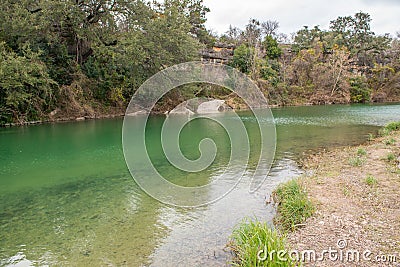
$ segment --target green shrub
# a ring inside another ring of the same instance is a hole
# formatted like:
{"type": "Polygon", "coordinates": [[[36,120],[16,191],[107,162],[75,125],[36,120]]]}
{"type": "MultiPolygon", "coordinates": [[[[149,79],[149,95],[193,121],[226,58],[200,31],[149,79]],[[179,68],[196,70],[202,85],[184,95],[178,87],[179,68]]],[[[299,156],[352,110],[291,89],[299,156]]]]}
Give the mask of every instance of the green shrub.
{"type": "Polygon", "coordinates": [[[396,160],[396,156],[392,153],[389,153],[387,156],[387,161],[392,162],[396,160]]]}
{"type": "Polygon", "coordinates": [[[369,88],[365,78],[360,76],[360,77],[351,78],[350,80],[350,84],[351,88],[350,89],[351,101],[354,103],[362,103],[369,102],[371,97],[371,89],[369,88]]]}
{"type": "Polygon", "coordinates": [[[377,179],[373,176],[372,175],[368,175],[366,179],[365,180],[366,184],[372,187],[373,186],[374,186],[378,183],[377,179]]]}
{"type": "Polygon", "coordinates": [[[349,164],[354,167],[360,167],[364,164],[365,160],[359,157],[353,157],[349,159],[349,164]]]}
{"type": "Polygon", "coordinates": [[[385,144],[389,146],[392,145],[394,145],[396,142],[396,140],[392,138],[390,139],[385,141],[385,144]]]}
{"type": "Polygon", "coordinates": [[[235,256],[234,262],[231,265],[236,266],[250,267],[259,266],[271,266],[269,267],[278,266],[294,266],[288,254],[286,254],[286,260],[279,259],[276,254],[269,254],[264,252],[270,252],[287,251],[285,239],[275,230],[270,228],[266,223],[262,223],[258,221],[254,221],[250,219],[245,219],[235,228],[231,236],[229,244],[230,249],[234,252],[235,256]],[[266,258],[266,260],[260,260],[261,259],[266,258]],[[269,260],[271,256],[273,260],[269,260]]]}
{"type": "Polygon", "coordinates": [[[369,141],[373,141],[375,138],[375,136],[371,133],[369,133],[368,136],[367,140],[369,141]]]}
{"type": "Polygon", "coordinates": [[[232,62],[232,66],[238,69],[242,72],[248,74],[250,71],[250,69],[252,61],[252,57],[254,53],[253,49],[250,48],[244,44],[241,45],[235,49],[233,58],[232,62]]]}
{"type": "Polygon", "coordinates": [[[386,136],[390,134],[391,132],[400,130],[400,122],[393,122],[388,124],[379,131],[379,135],[382,136],[386,136]]]}
{"type": "Polygon", "coordinates": [[[45,113],[51,110],[55,104],[55,97],[58,92],[58,84],[50,78],[47,67],[40,59],[40,53],[33,52],[28,46],[24,47],[23,52],[24,56],[21,56],[8,47],[4,42],[0,42],[0,124],[12,122],[21,122],[40,119],[39,118],[45,113]]]}
{"type": "Polygon", "coordinates": [[[295,179],[278,187],[278,188],[274,193],[275,200],[278,202],[278,208],[277,210],[278,214],[276,218],[276,222],[286,230],[293,230],[300,224],[304,222],[307,218],[311,217],[315,209],[313,205],[309,199],[308,199],[306,191],[296,178],[295,179]]]}
{"type": "Polygon", "coordinates": [[[267,61],[265,61],[261,63],[260,70],[260,75],[263,79],[268,81],[275,87],[278,85],[279,81],[279,65],[275,62],[271,60],[267,61]]]}
{"type": "Polygon", "coordinates": [[[282,54],[282,49],[280,48],[278,43],[276,39],[271,36],[266,36],[263,42],[262,41],[262,45],[265,51],[266,57],[268,57],[270,59],[278,59],[282,54]]]}
{"type": "Polygon", "coordinates": [[[397,131],[400,130],[400,122],[393,122],[388,124],[384,127],[391,132],[393,131],[397,131]]]}
{"type": "Polygon", "coordinates": [[[358,148],[357,155],[359,156],[363,156],[367,155],[367,153],[365,149],[361,148],[359,150],[358,148]]]}

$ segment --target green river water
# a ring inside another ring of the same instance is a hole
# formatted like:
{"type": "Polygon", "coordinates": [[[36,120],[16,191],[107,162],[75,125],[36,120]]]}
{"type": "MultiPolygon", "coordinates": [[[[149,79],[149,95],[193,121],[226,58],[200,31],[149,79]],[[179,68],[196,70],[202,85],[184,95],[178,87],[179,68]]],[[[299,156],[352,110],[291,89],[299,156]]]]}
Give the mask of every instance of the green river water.
{"type": "MultiPolygon", "coordinates": [[[[265,204],[265,200],[279,183],[300,175],[302,171],[296,163],[305,154],[327,148],[359,144],[367,140],[369,133],[376,133],[379,127],[389,122],[400,120],[400,105],[386,105],[319,106],[278,108],[273,110],[277,129],[277,149],[274,164],[266,181],[256,193],[249,194],[247,181],[242,182],[227,196],[218,202],[196,209],[175,208],[159,203],[141,191],[128,172],[123,156],[121,140],[122,119],[103,120],[6,128],[0,129],[0,266],[225,266],[230,257],[225,246],[232,229],[243,217],[248,216],[271,222],[274,215],[273,207],[265,204]]],[[[187,174],[170,167],[162,153],[159,132],[165,117],[155,116],[149,120],[147,140],[148,148],[157,168],[173,182],[185,186],[202,185],[208,183],[223,170],[230,157],[229,140],[225,131],[214,122],[206,120],[196,120],[182,131],[180,141],[183,153],[190,159],[199,157],[198,144],[205,137],[213,138],[218,146],[218,154],[212,166],[199,174],[187,174]]],[[[240,112],[241,117],[254,140],[258,139],[255,121],[249,112],[240,112]]]]}

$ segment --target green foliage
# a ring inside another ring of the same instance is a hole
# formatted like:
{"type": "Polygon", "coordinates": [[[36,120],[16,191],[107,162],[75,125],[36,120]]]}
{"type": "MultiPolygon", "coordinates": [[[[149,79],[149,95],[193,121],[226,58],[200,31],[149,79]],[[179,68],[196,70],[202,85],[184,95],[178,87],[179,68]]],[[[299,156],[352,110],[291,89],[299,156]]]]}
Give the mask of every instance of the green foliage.
{"type": "Polygon", "coordinates": [[[385,126],[385,130],[386,129],[391,132],[394,131],[399,131],[400,129],[400,122],[392,122],[385,126]]]}
{"type": "MultiPolygon", "coordinates": [[[[0,124],[7,122],[19,122],[46,117],[47,113],[54,108],[68,109],[63,106],[72,103],[83,106],[94,102],[98,106],[124,106],[138,87],[148,78],[162,69],[175,64],[199,59],[198,52],[203,46],[212,47],[218,38],[205,28],[206,15],[209,10],[201,0],[177,0],[155,1],[150,4],[146,1],[106,0],[81,1],[69,0],[40,1],[22,0],[5,0],[0,2],[0,41],[2,45],[2,64],[4,78],[0,94],[0,124]],[[72,102],[63,92],[74,92],[79,88],[79,98],[72,102]]],[[[297,32],[292,47],[293,54],[283,53],[282,48],[289,50],[289,45],[283,45],[284,36],[277,32],[280,23],[273,21],[261,22],[252,18],[243,30],[232,27],[220,40],[237,46],[230,64],[255,80],[260,78],[268,81],[265,88],[273,102],[279,104],[310,102],[314,103],[347,102],[350,94],[351,102],[362,103],[370,101],[372,95],[374,101],[399,99],[400,64],[399,41],[395,40],[390,48],[391,39],[387,36],[377,36],[370,30],[371,16],[360,11],[353,16],[340,17],[331,22],[330,30],[325,31],[317,27],[305,27],[297,32]],[[362,73],[362,77],[354,77],[351,61],[360,66],[356,71],[362,73]]]]}
{"type": "Polygon", "coordinates": [[[391,132],[395,131],[399,131],[400,129],[400,122],[391,122],[381,129],[380,128],[379,135],[382,136],[386,136],[390,134],[391,132]]]}
{"type": "Polygon", "coordinates": [[[353,103],[362,103],[369,102],[371,98],[371,89],[369,88],[365,78],[359,76],[350,79],[350,84],[351,88],[350,89],[351,99],[353,103]]]}
{"type": "Polygon", "coordinates": [[[23,48],[24,56],[19,56],[8,48],[4,42],[0,42],[0,123],[7,123],[12,122],[14,118],[19,121],[32,120],[38,120],[42,114],[50,109],[54,106],[54,102],[55,96],[58,92],[57,84],[50,78],[45,64],[39,58],[40,54],[32,52],[28,47],[23,48]]]}
{"type": "Polygon", "coordinates": [[[359,150],[358,148],[357,155],[360,156],[366,156],[367,154],[366,150],[362,148],[360,148],[359,150]]]}
{"type": "Polygon", "coordinates": [[[396,140],[393,138],[390,139],[385,141],[385,144],[389,146],[391,145],[395,145],[396,144],[396,140]]]}
{"type": "Polygon", "coordinates": [[[389,153],[386,158],[388,162],[394,162],[396,160],[396,156],[392,153],[389,153]]]}
{"type": "Polygon", "coordinates": [[[278,62],[274,60],[263,60],[261,64],[260,71],[260,77],[270,82],[273,86],[277,86],[277,85],[280,81],[279,73],[280,71],[280,66],[278,62]]]}
{"type": "Polygon", "coordinates": [[[262,44],[263,48],[265,51],[266,57],[270,59],[275,59],[279,58],[282,54],[282,50],[279,46],[277,40],[275,39],[271,36],[266,36],[262,44]]]}
{"type": "Polygon", "coordinates": [[[373,141],[375,138],[374,134],[370,133],[369,132],[367,140],[369,141],[373,141]]]}
{"type": "Polygon", "coordinates": [[[339,17],[335,20],[331,21],[330,27],[334,35],[335,44],[347,47],[352,54],[358,56],[361,64],[364,66],[368,57],[368,53],[375,53],[387,49],[391,40],[388,36],[380,36],[376,37],[374,33],[370,30],[371,16],[367,13],[359,12],[352,16],[339,17]]]}
{"type": "Polygon", "coordinates": [[[304,28],[298,31],[295,36],[294,38],[294,42],[292,46],[292,50],[297,53],[301,51],[302,50],[306,50],[312,48],[318,42],[322,42],[327,33],[323,31],[318,27],[320,26],[316,26],[312,29],[308,29],[310,28],[308,26],[304,26],[304,28]]]}
{"type": "Polygon", "coordinates": [[[377,180],[374,176],[370,175],[369,174],[365,180],[365,182],[368,186],[372,187],[376,185],[377,185],[378,181],[377,180]]]}
{"type": "Polygon", "coordinates": [[[233,266],[251,267],[260,266],[267,266],[271,267],[276,266],[295,266],[287,253],[285,254],[286,261],[280,260],[277,255],[278,251],[287,251],[286,242],[284,238],[275,230],[270,228],[266,223],[246,219],[238,225],[234,230],[231,236],[229,245],[235,255],[233,266]],[[259,261],[258,256],[268,258],[264,261],[259,261]],[[276,254],[267,255],[265,254],[265,250],[268,252],[273,252],[276,254]],[[269,259],[272,255],[272,260],[269,259]]]}
{"type": "Polygon", "coordinates": [[[204,6],[202,0],[170,0],[150,5],[146,1],[104,0],[85,1],[63,0],[33,2],[29,0],[16,1],[12,0],[5,0],[0,3],[0,34],[2,65],[0,112],[1,119],[0,124],[11,121],[18,122],[45,117],[50,109],[62,103],[70,104],[64,95],[57,93],[59,87],[71,92],[79,87],[83,97],[79,101],[95,101],[104,105],[124,105],[138,87],[149,77],[166,67],[179,63],[197,59],[201,43],[206,43],[213,38],[205,28],[205,16],[209,9],[204,6]]]}
{"type": "Polygon", "coordinates": [[[278,187],[278,189],[274,192],[276,200],[278,203],[278,215],[276,219],[279,224],[283,229],[288,230],[293,230],[300,224],[310,217],[311,217],[315,210],[314,206],[308,198],[307,194],[304,188],[299,181],[295,179],[278,187]]]}
{"type": "Polygon", "coordinates": [[[345,184],[343,188],[342,192],[343,190],[343,195],[347,197],[350,195],[350,188],[346,185],[345,184]]]}
{"type": "Polygon", "coordinates": [[[242,72],[246,74],[248,74],[250,71],[251,64],[254,51],[246,45],[244,44],[243,44],[241,45],[235,49],[233,58],[232,62],[232,66],[238,69],[242,72]]]}
{"type": "Polygon", "coordinates": [[[353,157],[349,159],[349,164],[353,167],[359,167],[363,166],[363,165],[365,162],[365,160],[359,157],[353,157]]]}

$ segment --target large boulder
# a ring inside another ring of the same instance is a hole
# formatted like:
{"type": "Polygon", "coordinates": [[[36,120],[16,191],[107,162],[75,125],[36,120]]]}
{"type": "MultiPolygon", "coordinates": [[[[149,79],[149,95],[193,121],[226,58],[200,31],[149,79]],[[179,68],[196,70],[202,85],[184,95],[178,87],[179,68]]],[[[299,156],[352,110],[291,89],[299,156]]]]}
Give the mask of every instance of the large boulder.
{"type": "Polygon", "coordinates": [[[170,112],[168,113],[171,115],[177,114],[186,115],[192,115],[195,113],[187,107],[188,105],[188,103],[187,102],[183,102],[170,112]]]}
{"type": "Polygon", "coordinates": [[[230,108],[226,105],[224,100],[211,100],[213,101],[208,101],[203,103],[198,106],[197,111],[198,114],[206,114],[223,112],[229,110],[230,108]]]}

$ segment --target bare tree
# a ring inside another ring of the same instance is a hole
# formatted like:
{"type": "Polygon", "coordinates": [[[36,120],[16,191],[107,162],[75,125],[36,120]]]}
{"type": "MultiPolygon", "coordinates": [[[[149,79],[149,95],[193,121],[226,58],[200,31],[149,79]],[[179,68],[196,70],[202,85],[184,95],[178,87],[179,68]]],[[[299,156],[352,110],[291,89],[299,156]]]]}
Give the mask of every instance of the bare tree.
{"type": "Polygon", "coordinates": [[[275,37],[277,34],[277,32],[276,32],[279,27],[279,22],[277,21],[268,20],[268,21],[262,23],[261,26],[262,32],[267,36],[271,36],[275,37]]]}
{"type": "Polygon", "coordinates": [[[229,29],[225,34],[230,40],[235,40],[235,41],[239,40],[241,33],[242,35],[242,30],[238,28],[231,25],[230,24],[229,29]]]}

